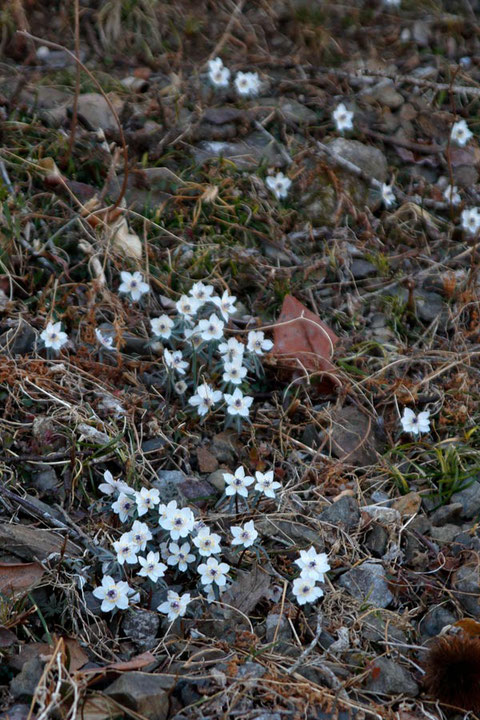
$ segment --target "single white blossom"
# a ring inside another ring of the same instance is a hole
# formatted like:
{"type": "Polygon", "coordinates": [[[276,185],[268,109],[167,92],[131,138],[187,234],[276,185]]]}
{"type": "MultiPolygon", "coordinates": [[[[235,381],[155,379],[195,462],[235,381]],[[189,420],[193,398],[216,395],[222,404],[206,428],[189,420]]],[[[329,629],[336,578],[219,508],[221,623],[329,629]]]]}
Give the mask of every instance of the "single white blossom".
{"type": "Polygon", "coordinates": [[[68,335],[61,330],[61,321],[54,324],[50,322],[42,332],[39,337],[44,341],[45,348],[57,351],[61,349],[68,341],[68,335]]]}
{"type": "Polygon", "coordinates": [[[235,78],[234,82],[236,90],[240,96],[253,96],[258,94],[261,84],[258,74],[255,72],[238,72],[235,78]]]}
{"type": "Polygon", "coordinates": [[[211,285],[206,285],[201,282],[197,282],[190,288],[189,294],[201,304],[202,304],[210,300],[212,295],[214,291],[214,287],[211,285]]]}
{"type": "Polygon", "coordinates": [[[157,607],[157,610],[161,613],[167,615],[169,621],[173,622],[175,620],[179,617],[183,617],[185,615],[186,609],[191,599],[190,593],[186,593],[180,596],[178,593],[170,590],[167,594],[167,600],[157,607]]]}
{"type": "Polygon", "coordinates": [[[232,394],[224,393],[224,398],[227,404],[227,413],[233,416],[248,417],[250,412],[249,408],[253,402],[253,397],[244,395],[239,388],[236,388],[232,394]]]}
{"type": "Polygon", "coordinates": [[[194,522],[194,517],[192,511],[188,508],[179,508],[169,511],[166,518],[161,520],[160,524],[162,528],[170,532],[171,539],[175,541],[180,538],[184,538],[193,530],[194,522]]]}
{"type": "Polygon", "coordinates": [[[176,306],[177,310],[186,320],[190,321],[193,315],[195,315],[201,305],[198,300],[190,296],[182,295],[179,301],[176,302],[176,306]]]}
{"type": "Polygon", "coordinates": [[[116,492],[122,492],[128,491],[132,492],[128,485],[123,481],[119,479],[115,480],[109,470],[105,470],[103,476],[105,482],[100,484],[98,488],[101,492],[108,495],[112,495],[116,492]]]}
{"type": "Polygon", "coordinates": [[[313,546],[306,550],[301,550],[299,559],[295,560],[295,563],[300,567],[302,576],[310,576],[319,582],[323,582],[324,574],[330,570],[330,566],[328,562],[328,556],[324,553],[317,553],[313,546]]]}
{"type": "Polygon", "coordinates": [[[394,204],[396,199],[393,190],[393,185],[388,184],[384,183],[382,185],[381,192],[382,200],[384,204],[387,208],[394,204]]]}
{"type": "Polygon", "coordinates": [[[125,562],[129,564],[135,564],[137,561],[137,547],[130,533],[123,533],[119,540],[113,543],[114,548],[117,556],[117,561],[122,566],[125,562]]]}
{"type": "Polygon", "coordinates": [[[133,499],[127,495],[122,491],[119,496],[116,502],[112,503],[112,510],[119,515],[120,522],[125,522],[132,513],[135,507],[135,503],[133,499]]]}
{"type": "Polygon", "coordinates": [[[171,336],[172,329],[174,325],[174,321],[170,317],[163,313],[160,317],[151,319],[150,323],[153,335],[164,339],[169,339],[171,336]]]}
{"type": "Polygon", "coordinates": [[[163,520],[164,522],[170,514],[177,509],[177,503],[174,499],[167,504],[162,504],[164,503],[159,504],[158,510],[159,514],[159,524],[161,525],[163,520]]]}
{"type": "Polygon", "coordinates": [[[270,350],[273,346],[273,342],[269,339],[265,339],[264,333],[261,331],[251,331],[248,333],[247,344],[247,349],[252,352],[258,355],[262,355],[270,350]]]}
{"type": "Polygon", "coordinates": [[[128,594],[132,591],[126,582],[120,581],[116,581],[110,576],[103,576],[101,585],[93,590],[93,595],[102,601],[101,608],[102,612],[107,612],[111,611],[116,607],[120,609],[126,609],[128,606],[128,594]]]}
{"type": "Polygon", "coordinates": [[[160,502],[159,492],[156,488],[152,489],[142,488],[140,491],[135,493],[138,515],[142,516],[152,509],[160,502]]]}
{"type": "Polygon", "coordinates": [[[315,585],[316,582],[314,577],[301,575],[301,576],[293,581],[293,593],[295,596],[299,605],[303,605],[306,603],[312,603],[324,595],[323,590],[315,585]]]}
{"type": "Polygon", "coordinates": [[[253,519],[252,521],[247,522],[242,526],[235,526],[231,527],[231,531],[233,538],[231,542],[232,545],[241,545],[245,548],[251,547],[254,543],[258,536],[258,532],[255,528],[253,519]]]}
{"type": "Polygon", "coordinates": [[[146,547],[147,542],[152,539],[152,534],[147,524],[136,520],[135,521],[132,526],[130,533],[131,538],[136,547],[137,551],[144,551],[146,547]]]}
{"type": "Polygon", "coordinates": [[[461,197],[458,191],[457,186],[453,186],[449,184],[446,188],[443,194],[444,200],[453,206],[461,204],[461,197]]]}
{"type": "Polygon", "coordinates": [[[224,362],[235,362],[242,363],[245,349],[245,345],[232,336],[227,342],[222,343],[218,346],[218,350],[221,355],[224,362]]]}
{"type": "Polygon", "coordinates": [[[468,127],[465,120],[461,120],[453,124],[451,131],[451,141],[454,142],[460,146],[465,146],[473,135],[473,134],[468,127]]]}
{"type": "Polygon", "coordinates": [[[159,578],[163,577],[167,568],[167,566],[159,561],[159,553],[157,552],[150,551],[145,558],[140,556],[138,557],[138,561],[142,568],[137,574],[142,577],[148,577],[153,582],[157,582],[159,578]]]}
{"type": "Polygon", "coordinates": [[[231,296],[227,290],[225,290],[221,297],[216,296],[211,298],[211,302],[215,304],[219,309],[222,316],[227,323],[229,319],[229,316],[236,312],[235,304],[236,296],[231,296]]]}
{"type": "Polygon", "coordinates": [[[179,374],[184,375],[186,370],[188,367],[188,362],[184,361],[181,351],[175,351],[171,352],[166,348],[164,348],[163,355],[163,359],[165,364],[168,369],[176,370],[179,374]]]}
{"type": "Polygon", "coordinates": [[[103,335],[100,329],[96,328],[95,333],[98,343],[107,350],[112,351],[117,351],[113,343],[113,337],[110,335],[103,335]]]}
{"type": "Polygon", "coordinates": [[[250,476],[246,476],[244,468],[241,466],[237,468],[234,474],[228,473],[224,473],[223,476],[226,484],[225,493],[228,496],[233,496],[237,494],[247,498],[248,494],[248,487],[254,482],[254,478],[250,476]]]}
{"type": "Polygon", "coordinates": [[[130,294],[132,301],[138,301],[142,295],[150,291],[150,286],[144,282],[142,274],[137,271],[132,274],[126,271],[120,272],[122,282],[119,288],[119,293],[130,294]]]}
{"type": "Polygon", "coordinates": [[[224,322],[221,321],[213,312],[208,319],[201,319],[198,324],[195,330],[204,341],[218,340],[223,337],[224,322]]]}
{"type": "Polygon", "coordinates": [[[289,189],[292,183],[290,179],[282,173],[278,172],[275,176],[268,176],[265,181],[266,185],[273,193],[277,199],[281,199],[287,197],[289,189]]]}
{"type": "Polygon", "coordinates": [[[470,209],[466,209],[462,211],[461,216],[462,228],[470,234],[475,235],[480,228],[480,208],[475,207],[470,209]]]}
{"type": "Polygon", "coordinates": [[[230,566],[225,563],[220,563],[215,557],[209,557],[206,562],[199,565],[198,567],[198,571],[200,575],[200,580],[203,585],[215,583],[220,587],[225,586],[227,581],[226,574],[230,571],[230,566]]]}
{"type": "Polygon", "coordinates": [[[229,83],[230,75],[230,70],[224,66],[222,60],[218,57],[208,62],[209,72],[209,79],[212,84],[216,87],[227,87],[229,83]]]}
{"type": "Polygon", "coordinates": [[[196,546],[201,556],[208,557],[221,552],[220,541],[221,539],[219,535],[215,533],[211,533],[210,528],[204,527],[199,530],[197,535],[193,540],[194,545],[196,546]]]}
{"type": "Polygon", "coordinates": [[[184,573],[187,569],[189,564],[195,560],[195,556],[190,553],[191,546],[188,542],[184,542],[180,547],[178,543],[172,542],[167,546],[166,555],[167,564],[171,566],[177,565],[179,570],[184,573]]]}
{"type": "Polygon", "coordinates": [[[426,432],[429,432],[430,428],[430,421],[429,419],[430,411],[425,411],[415,414],[414,411],[409,408],[404,408],[403,416],[401,418],[402,427],[404,432],[409,432],[415,435],[426,432]]]}
{"type": "Polygon", "coordinates": [[[264,473],[256,470],[255,477],[257,482],[255,483],[254,489],[262,493],[267,497],[271,498],[275,498],[275,491],[281,487],[281,483],[274,480],[274,474],[273,469],[264,473]]]}
{"type": "Polygon", "coordinates": [[[247,374],[247,369],[240,364],[236,362],[226,362],[224,366],[224,372],[222,378],[225,383],[230,383],[236,385],[240,384],[247,374]]]}
{"type": "Polygon", "coordinates": [[[197,408],[197,412],[201,416],[205,415],[212,409],[213,405],[220,401],[222,397],[221,391],[214,390],[211,386],[206,383],[203,383],[197,387],[197,393],[188,399],[189,404],[197,408]]]}
{"type": "Polygon", "coordinates": [[[188,388],[188,386],[186,382],[182,380],[175,382],[174,388],[175,392],[179,395],[183,395],[186,391],[188,388]]]}
{"type": "Polygon", "coordinates": [[[332,114],[332,117],[336,126],[337,131],[342,132],[345,130],[353,130],[353,118],[354,114],[353,111],[348,111],[344,103],[340,103],[336,108],[332,114]]]}

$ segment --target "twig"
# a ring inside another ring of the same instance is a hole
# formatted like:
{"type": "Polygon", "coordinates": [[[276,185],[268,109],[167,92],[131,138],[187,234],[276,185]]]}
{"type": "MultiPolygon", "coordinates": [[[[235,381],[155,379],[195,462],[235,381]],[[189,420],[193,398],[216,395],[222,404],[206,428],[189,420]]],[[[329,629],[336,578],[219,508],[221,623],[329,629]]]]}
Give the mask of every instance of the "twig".
{"type": "Polygon", "coordinates": [[[306,657],[311,653],[318,643],[322,632],[323,615],[322,611],[317,614],[317,623],[315,635],[311,642],[300,655],[292,666],[286,670],[286,674],[290,675],[296,671],[303,663],[306,657]]]}
{"type": "Polygon", "coordinates": [[[246,0],[239,0],[239,1],[232,14],[220,39],[215,46],[208,59],[210,60],[216,57],[220,52],[227,40],[230,33],[232,27],[234,23],[242,11],[246,0]]]}

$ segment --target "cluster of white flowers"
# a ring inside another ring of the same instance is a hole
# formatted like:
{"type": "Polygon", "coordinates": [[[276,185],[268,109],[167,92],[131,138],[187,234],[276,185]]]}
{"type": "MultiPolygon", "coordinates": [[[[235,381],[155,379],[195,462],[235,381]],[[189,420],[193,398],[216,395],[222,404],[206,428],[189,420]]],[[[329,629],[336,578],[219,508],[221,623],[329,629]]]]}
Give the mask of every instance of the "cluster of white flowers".
{"type": "Polygon", "coordinates": [[[223,473],[225,484],[225,495],[232,498],[236,495],[247,498],[249,494],[249,488],[255,481],[254,490],[260,495],[264,495],[269,498],[275,498],[275,491],[281,487],[280,483],[274,480],[274,471],[272,470],[265,472],[256,471],[255,478],[245,474],[245,469],[240,465],[234,473],[223,473]]]}
{"type": "Polygon", "coordinates": [[[315,583],[324,581],[324,576],[330,569],[326,553],[317,553],[313,546],[306,550],[300,551],[300,557],[295,562],[300,568],[300,576],[293,581],[293,593],[296,598],[299,605],[314,602],[324,595],[323,590],[315,583]]]}
{"type": "MultiPolygon", "coordinates": [[[[234,81],[235,90],[239,95],[244,97],[257,95],[260,91],[261,83],[257,72],[238,72],[234,81]]],[[[229,69],[223,65],[222,59],[218,57],[208,62],[208,76],[211,83],[215,88],[226,88],[229,84],[231,73],[229,69]]]]}

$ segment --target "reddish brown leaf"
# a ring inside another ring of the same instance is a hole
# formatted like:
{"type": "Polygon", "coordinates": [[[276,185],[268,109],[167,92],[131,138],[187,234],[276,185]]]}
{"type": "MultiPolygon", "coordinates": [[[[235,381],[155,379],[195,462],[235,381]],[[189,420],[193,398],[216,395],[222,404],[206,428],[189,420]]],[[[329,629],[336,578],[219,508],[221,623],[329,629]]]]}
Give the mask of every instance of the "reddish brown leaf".
{"type": "Polygon", "coordinates": [[[45,572],[41,565],[35,561],[31,563],[16,563],[10,564],[4,563],[0,563],[0,593],[11,594],[17,592],[26,591],[39,582],[45,572]]]}
{"type": "Polygon", "coordinates": [[[118,671],[118,672],[138,670],[155,661],[155,657],[152,653],[148,651],[134,657],[130,661],[112,663],[101,667],[78,671],[83,674],[93,675],[107,672],[108,671],[118,671]]]}
{"type": "Polygon", "coordinates": [[[335,368],[331,361],[335,343],[339,340],[334,332],[317,316],[291,295],[287,295],[284,300],[281,313],[274,328],[274,346],[271,354],[277,358],[278,366],[282,368],[287,368],[303,375],[306,371],[320,375],[324,374],[322,380],[326,384],[325,389],[331,390],[333,385],[341,383],[335,375],[335,368]]]}

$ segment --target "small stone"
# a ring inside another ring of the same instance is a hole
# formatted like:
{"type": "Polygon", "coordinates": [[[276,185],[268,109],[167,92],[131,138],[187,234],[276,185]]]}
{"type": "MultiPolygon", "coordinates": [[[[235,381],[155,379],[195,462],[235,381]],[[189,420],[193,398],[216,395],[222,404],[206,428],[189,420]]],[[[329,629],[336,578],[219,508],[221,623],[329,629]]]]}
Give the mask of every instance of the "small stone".
{"type": "Polygon", "coordinates": [[[366,145],[358,141],[344,138],[337,138],[329,143],[328,147],[333,154],[349,161],[361,169],[369,177],[375,178],[381,182],[385,182],[387,175],[387,161],[385,155],[379,149],[372,145],[366,145]]]}
{"type": "MultiPolygon", "coordinates": [[[[105,98],[100,93],[88,93],[79,95],[77,108],[79,116],[89,125],[89,129],[95,131],[100,128],[106,132],[110,132],[118,130],[118,124],[112,111],[105,98]]],[[[116,111],[120,113],[124,103],[118,96],[113,93],[109,93],[108,96],[116,111]]]]}
{"type": "Polygon", "coordinates": [[[464,565],[455,572],[453,580],[453,586],[455,590],[455,594],[458,600],[465,610],[471,615],[476,618],[480,618],[480,594],[479,567],[477,563],[470,565],[464,565]]]}
{"type": "Polygon", "coordinates": [[[440,526],[453,520],[454,521],[458,520],[462,512],[463,508],[462,503],[450,503],[450,504],[439,507],[432,513],[430,518],[433,525],[440,526]]]}
{"type": "Polygon", "coordinates": [[[176,681],[174,677],[158,674],[148,674],[135,671],[124,673],[107,688],[104,693],[150,720],[166,720],[169,713],[169,694],[175,685],[176,681]]]}
{"type": "Polygon", "coordinates": [[[200,472],[208,473],[212,473],[217,470],[219,465],[218,460],[208,449],[204,447],[200,447],[197,451],[197,460],[200,472]]]}
{"type": "Polygon", "coordinates": [[[453,625],[458,619],[449,609],[442,605],[433,608],[427,612],[419,624],[419,629],[423,636],[431,637],[435,637],[440,634],[441,630],[448,625],[453,625]]]}
{"type": "Polygon", "coordinates": [[[43,494],[55,493],[57,491],[58,479],[53,467],[46,465],[45,464],[39,472],[35,472],[32,476],[32,485],[43,494]]]}
{"type": "Polygon", "coordinates": [[[348,530],[355,528],[360,520],[360,513],[357,501],[353,498],[348,496],[344,496],[321,512],[318,519],[322,522],[327,522],[333,525],[342,524],[343,527],[348,530]]]}
{"type": "Polygon", "coordinates": [[[130,610],[124,617],[122,624],[122,629],[124,633],[138,648],[142,652],[150,650],[155,647],[157,643],[156,636],[160,624],[160,620],[157,613],[141,609],[139,610],[130,610]]]}
{"type": "Polygon", "coordinates": [[[362,506],[360,510],[367,513],[371,518],[379,522],[383,522],[387,524],[395,523],[399,523],[401,518],[400,513],[394,507],[386,507],[382,505],[369,505],[367,506],[362,506]]]}
{"type": "Polygon", "coordinates": [[[161,437],[156,437],[149,439],[142,442],[142,452],[147,453],[152,453],[165,447],[167,443],[165,439],[161,437]]]}
{"type": "Polygon", "coordinates": [[[247,661],[238,667],[236,678],[261,678],[267,672],[267,668],[256,662],[247,661]]]}
{"type": "Polygon", "coordinates": [[[36,342],[37,336],[37,331],[22,318],[20,321],[0,335],[0,352],[6,353],[10,355],[23,355],[32,352],[36,342]]]}
{"type": "Polygon", "coordinates": [[[352,261],[350,268],[350,271],[356,280],[364,279],[371,276],[378,274],[377,268],[371,263],[365,260],[357,258],[352,261]]]}
{"type": "Polygon", "coordinates": [[[0,720],[26,720],[30,717],[34,720],[34,716],[30,715],[30,704],[17,703],[12,706],[6,711],[0,714],[0,720]]]}
{"type": "Polygon", "coordinates": [[[383,608],[387,607],[393,600],[393,596],[388,588],[387,580],[383,566],[368,561],[346,572],[339,578],[338,583],[341,587],[345,588],[350,595],[371,605],[383,608]]]}
{"type": "Polygon", "coordinates": [[[402,517],[409,517],[416,514],[420,509],[422,498],[420,494],[415,492],[410,492],[405,495],[400,497],[394,501],[393,508],[397,510],[402,517]]]}
{"type": "Polygon", "coordinates": [[[309,125],[316,124],[318,120],[316,113],[301,103],[291,98],[283,98],[265,97],[258,98],[256,102],[257,106],[266,106],[271,109],[277,107],[286,120],[302,125],[308,124],[309,125]]]}
{"type": "Polygon", "coordinates": [[[366,684],[367,689],[371,692],[382,694],[397,694],[404,693],[411,696],[415,696],[419,694],[419,689],[418,685],[407,670],[403,666],[391,659],[384,657],[380,657],[373,662],[371,668],[371,675],[366,684]]]}
{"type": "Polygon", "coordinates": [[[230,464],[237,462],[239,452],[241,451],[242,447],[238,440],[238,436],[228,431],[224,431],[213,436],[211,451],[219,462],[230,464]]]}
{"type": "Polygon", "coordinates": [[[367,547],[372,555],[379,558],[385,554],[387,547],[389,534],[386,529],[381,525],[377,523],[374,523],[373,527],[367,534],[365,542],[366,547],[367,547]]]}
{"type": "Polygon", "coordinates": [[[361,633],[364,638],[372,642],[384,642],[385,640],[398,643],[407,643],[408,639],[406,633],[400,628],[393,624],[394,618],[393,614],[388,614],[384,617],[370,612],[362,623],[361,633]]]}
{"type": "Polygon", "coordinates": [[[23,665],[21,672],[12,679],[10,683],[10,691],[15,699],[25,699],[33,697],[38,684],[42,676],[45,663],[36,656],[23,665]]]}
{"type": "Polygon", "coordinates": [[[179,487],[186,477],[184,473],[178,470],[162,470],[157,471],[157,479],[152,482],[153,487],[159,490],[161,502],[167,504],[173,500],[179,501],[181,494],[179,487]]]}
{"type": "Polygon", "coordinates": [[[210,474],[207,479],[210,484],[215,487],[218,491],[222,493],[225,488],[225,481],[224,477],[225,473],[231,472],[227,469],[218,469],[210,474]]]}
{"type": "Polygon", "coordinates": [[[462,518],[471,519],[477,516],[480,512],[480,482],[474,478],[470,478],[465,481],[470,484],[458,492],[453,494],[451,498],[451,502],[456,503],[460,503],[462,506],[462,518]]]}
{"type": "Polygon", "coordinates": [[[287,641],[291,639],[292,633],[289,623],[285,615],[281,615],[278,613],[272,612],[267,615],[265,623],[265,632],[266,642],[269,643],[273,642],[274,638],[279,641],[287,641]]]}
{"type": "Polygon", "coordinates": [[[360,96],[363,101],[371,104],[375,104],[379,103],[391,109],[396,109],[402,106],[404,102],[404,97],[395,87],[393,82],[389,79],[384,79],[374,85],[366,88],[360,92],[360,96]]]}
{"type": "Polygon", "coordinates": [[[460,534],[460,529],[458,526],[450,524],[446,524],[439,527],[432,527],[430,531],[430,535],[432,539],[441,544],[447,544],[452,543],[456,536],[460,534]]]}
{"type": "Polygon", "coordinates": [[[374,432],[374,426],[368,416],[353,406],[346,406],[332,413],[331,421],[331,427],[323,428],[328,432],[332,454],[349,464],[362,467],[373,464],[377,457],[376,447],[380,445],[374,432]]]}
{"type": "Polygon", "coordinates": [[[445,310],[445,304],[442,297],[438,293],[422,291],[415,299],[416,300],[415,304],[418,317],[424,322],[430,323],[438,318],[445,310]]]}
{"type": "Polygon", "coordinates": [[[279,143],[274,143],[261,132],[254,132],[244,139],[234,142],[208,141],[200,142],[194,149],[194,160],[199,164],[219,158],[226,158],[236,165],[239,170],[255,170],[262,164],[277,168],[285,167],[286,161],[284,156],[278,149],[279,143]]]}

